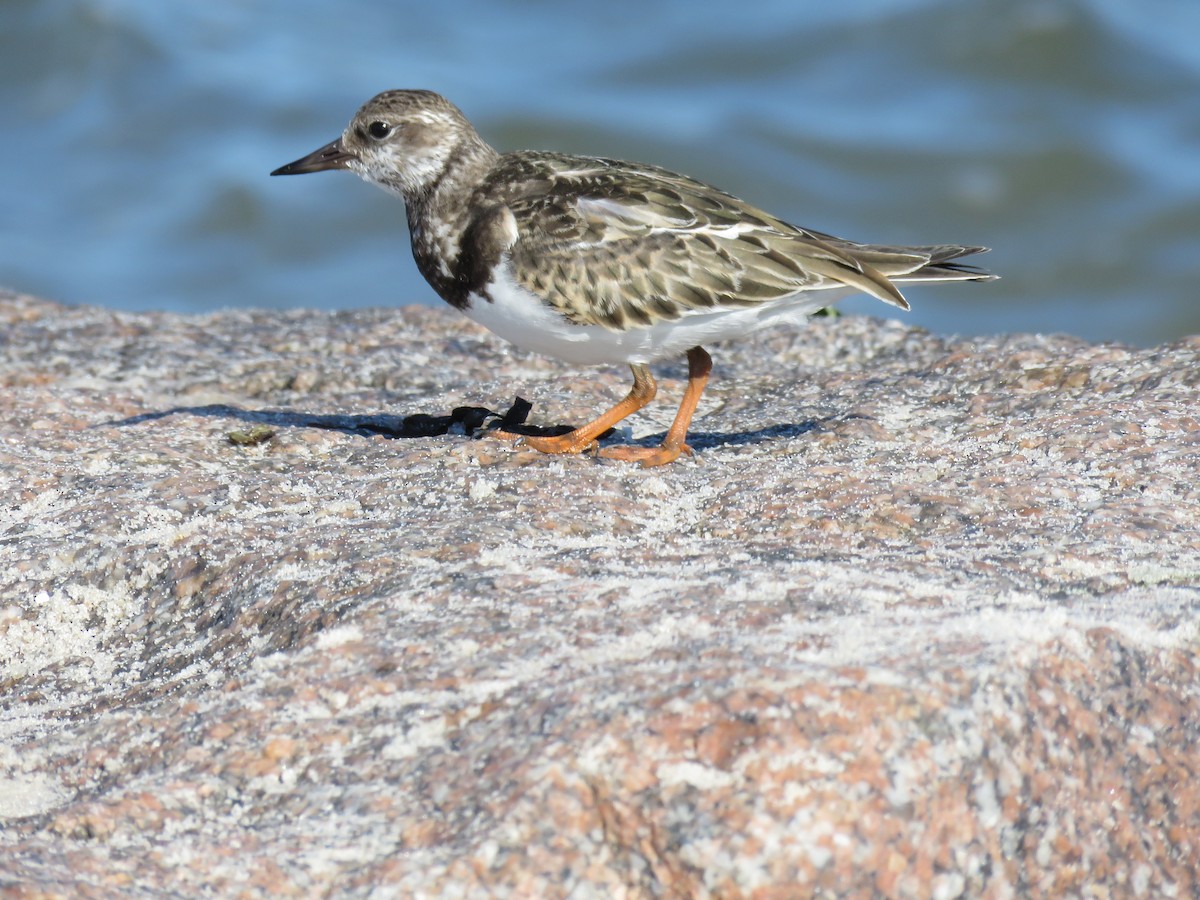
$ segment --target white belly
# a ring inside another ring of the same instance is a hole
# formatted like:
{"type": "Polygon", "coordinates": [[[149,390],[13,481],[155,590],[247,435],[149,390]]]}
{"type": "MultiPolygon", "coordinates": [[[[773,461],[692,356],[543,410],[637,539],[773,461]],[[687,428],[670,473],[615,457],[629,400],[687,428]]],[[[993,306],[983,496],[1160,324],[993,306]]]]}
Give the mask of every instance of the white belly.
{"type": "Polygon", "coordinates": [[[473,294],[464,315],[516,346],[569,362],[586,365],[644,364],[685,354],[690,348],[726,339],[737,338],[782,321],[802,322],[808,315],[854,292],[850,289],[804,291],[754,307],[691,312],[677,320],[632,328],[621,333],[603,327],[574,325],[532,293],[514,282],[506,265],[500,265],[488,290],[491,299],[473,294]]]}

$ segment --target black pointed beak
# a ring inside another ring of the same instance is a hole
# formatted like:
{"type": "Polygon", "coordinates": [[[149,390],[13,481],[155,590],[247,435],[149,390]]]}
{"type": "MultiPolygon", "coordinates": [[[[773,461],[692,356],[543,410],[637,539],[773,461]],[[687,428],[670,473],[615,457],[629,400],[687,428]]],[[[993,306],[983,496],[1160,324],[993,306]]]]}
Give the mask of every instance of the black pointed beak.
{"type": "Polygon", "coordinates": [[[305,174],[328,170],[348,168],[350,162],[354,161],[357,157],[345,149],[341,138],[338,139],[299,159],[272,171],[269,175],[292,175],[305,174]]]}

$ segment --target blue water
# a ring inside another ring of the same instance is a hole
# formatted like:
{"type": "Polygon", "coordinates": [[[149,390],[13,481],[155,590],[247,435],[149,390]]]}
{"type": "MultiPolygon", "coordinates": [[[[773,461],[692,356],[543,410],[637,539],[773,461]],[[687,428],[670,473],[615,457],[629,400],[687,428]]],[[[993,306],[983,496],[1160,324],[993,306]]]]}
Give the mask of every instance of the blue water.
{"type": "MultiPolygon", "coordinates": [[[[986,264],[1004,277],[995,284],[913,288],[911,321],[941,332],[1051,331],[1148,344],[1200,331],[1200,2],[1184,0],[873,0],[825,5],[779,0],[752,4],[483,2],[431,4],[221,0],[190,4],[145,0],[4,0],[0,22],[0,284],[64,301],[131,309],[207,310],[235,306],[346,308],[437,301],[416,272],[408,252],[402,204],[343,172],[275,180],[266,173],[334,138],[360,103],[386,87],[427,87],[448,95],[499,149],[537,147],[637,159],[684,171],[745,197],[790,221],[859,240],[910,243],[961,241],[992,245],[986,264]]],[[[865,298],[848,303],[851,312],[893,313],[865,298]]]]}

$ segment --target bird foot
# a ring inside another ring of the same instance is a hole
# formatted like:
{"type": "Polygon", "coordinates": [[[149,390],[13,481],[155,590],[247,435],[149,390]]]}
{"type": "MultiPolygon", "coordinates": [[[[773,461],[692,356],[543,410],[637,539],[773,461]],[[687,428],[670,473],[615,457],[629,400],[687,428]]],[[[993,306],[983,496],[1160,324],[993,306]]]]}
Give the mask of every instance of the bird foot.
{"type": "Polygon", "coordinates": [[[502,427],[495,427],[482,430],[473,436],[477,438],[487,440],[498,440],[516,443],[524,440],[529,436],[525,434],[506,430],[502,427]]]}
{"type": "Polygon", "coordinates": [[[517,446],[526,446],[543,453],[552,454],[579,454],[590,450],[598,445],[594,438],[581,437],[575,431],[557,436],[524,436],[517,446]]]}
{"type": "Polygon", "coordinates": [[[675,460],[682,454],[693,455],[693,449],[685,443],[671,445],[665,444],[655,447],[644,447],[623,445],[601,448],[596,455],[605,458],[633,462],[638,462],[644,467],[652,467],[666,464],[675,460]]]}

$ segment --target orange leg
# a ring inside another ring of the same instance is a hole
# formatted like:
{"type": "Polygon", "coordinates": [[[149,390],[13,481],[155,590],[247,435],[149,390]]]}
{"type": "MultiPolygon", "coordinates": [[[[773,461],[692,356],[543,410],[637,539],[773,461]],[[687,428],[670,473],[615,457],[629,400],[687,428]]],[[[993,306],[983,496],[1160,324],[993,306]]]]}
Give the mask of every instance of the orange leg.
{"type": "Polygon", "coordinates": [[[712,366],[711,356],[702,348],[698,346],[688,351],[689,377],[687,388],[675,418],[660,446],[651,448],[626,446],[607,447],[600,450],[599,455],[606,458],[639,462],[645,467],[661,465],[675,460],[684,452],[691,454],[692,450],[686,443],[686,434],[710,374],[712,366]]]}
{"type": "Polygon", "coordinates": [[[655,397],[657,386],[646,365],[634,364],[631,368],[634,378],[634,383],[626,397],[612,408],[591,422],[563,435],[546,437],[532,436],[523,438],[523,444],[544,453],[561,454],[581,453],[595,446],[597,437],[631,414],[641,409],[655,397]]]}

